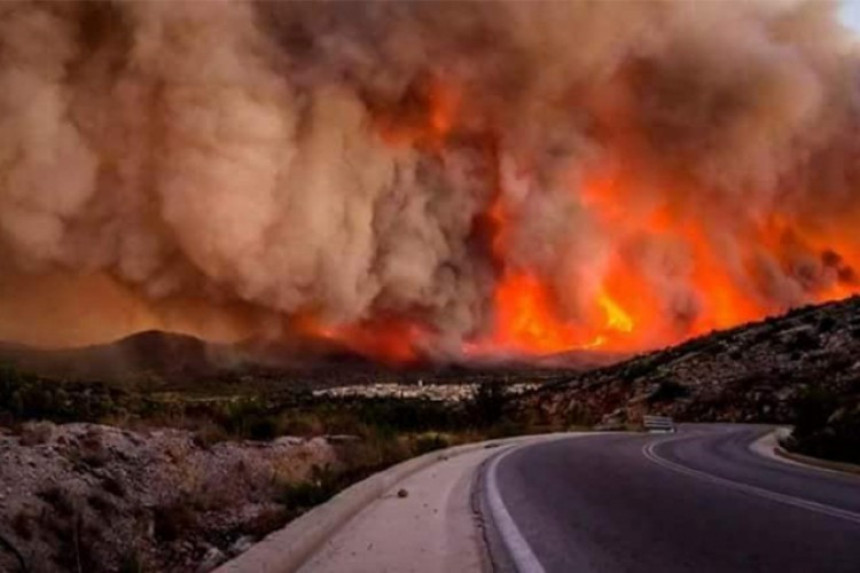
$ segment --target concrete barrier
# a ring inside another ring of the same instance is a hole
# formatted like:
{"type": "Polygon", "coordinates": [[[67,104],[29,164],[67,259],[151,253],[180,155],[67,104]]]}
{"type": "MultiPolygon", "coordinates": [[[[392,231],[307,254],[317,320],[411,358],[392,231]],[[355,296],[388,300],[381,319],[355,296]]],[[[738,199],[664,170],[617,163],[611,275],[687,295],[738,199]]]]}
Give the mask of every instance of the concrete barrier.
{"type": "Polygon", "coordinates": [[[296,571],[304,563],[339,529],[364,508],[407,477],[436,463],[469,452],[561,436],[566,434],[557,433],[499,439],[458,446],[429,453],[406,461],[378,473],[345,489],[330,500],[306,513],[290,523],[284,528],[272,533],[245,552],[216,569],[214,573],[284,573],[296,571]]]}
{"type": "Polygon", "coordinates": [[[661,416],[653,416],[647,415],[643,417],[643,424],[649,432],[656,432],[671,433],[675,432],[675,428],[674,423],[671,417],[661,416]]]}

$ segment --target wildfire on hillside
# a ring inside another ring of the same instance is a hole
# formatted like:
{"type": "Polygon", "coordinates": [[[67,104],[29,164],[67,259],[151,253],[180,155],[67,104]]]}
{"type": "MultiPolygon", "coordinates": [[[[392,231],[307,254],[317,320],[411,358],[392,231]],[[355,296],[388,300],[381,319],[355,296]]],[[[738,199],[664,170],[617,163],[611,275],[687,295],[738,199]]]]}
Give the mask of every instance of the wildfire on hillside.
{"type": "Polygon", "coordinates": [[[169,329],[239,338],[296,335],[332,340],[373,359],[400,365],[428,357],[446,360],[501,355],[536,356],[580,349],[625,352],[660,346],[806,304],[860,293],[860,190],[860,61],[854,40],[840,27],[829,3],[710,3],[693,8],[690,2],[418,3],[178,3],[111,2],[70,4],[6,3],[0,14],[0,260],[10,272],[0,280],[0,337],[62,345],[84,343],[118,330],[169,329]]]}
{"type": "MultiPolygon", "coordinates": [[[[589,288],[578,309],[565,308],[557,289],[566,289],[543,270],[509,262],[506,243],[516,226],[516,210],[505,205],[505,190],[496,190],[493,200],[479,217],[491,221],[491,232],[484,236],[496,273],[492,299],[492,326],[488,331],[465,342],[462,350],[468,356],[513,353],[538,356],[580,349],[599,349],[624,352],[673,343],[690,337],[758,319],[785,308],[774,305],[758,263],[763,257],[776,262],[781,271],[796,278],[805,303],[840,299],[860,292],[860,285],[854,270],[860,251],[851,234],[807,226],[801,213],[782,213],[778,205],[764,217],[742,218],[732,245],[739,258],[726,258],[713,219],[688,197],[697,197],[695,188],[686,196],[669,192],[647,205],[635,205],[636,184],[611,168],[595,167],[578,189],[578,207],[598,224],[605,238],[606,263],[589,269],[589,288]],[[636,245],[662,242],[680,246],[685,252],[684,266],[673,279],[680,284],[666,284],[666,277],[651,277],[636,245]],[[666,289],[685,288],[697,295],[688,312],[661,307],[666,289]]],[[[399,121],[390,117],[379,130],[388,144],[420,146],[429,153],[440,154],[449,137],[458,137],[457,88],[434,78],[420,105],[399,121]]],[[[362,353],[395,364],[418,360],[417,350],[431,333],[419,322],[397,318],[331,329],[326,333],[362,353]]],[[[534,176],[525,169],[517,174],[522,180],[534,176]]],[[[491,179],[498,184],[503,178],[495,172],[491,179]]],[[[493,133],[483,133],[482,140],[492,139],[493,133]]]]}

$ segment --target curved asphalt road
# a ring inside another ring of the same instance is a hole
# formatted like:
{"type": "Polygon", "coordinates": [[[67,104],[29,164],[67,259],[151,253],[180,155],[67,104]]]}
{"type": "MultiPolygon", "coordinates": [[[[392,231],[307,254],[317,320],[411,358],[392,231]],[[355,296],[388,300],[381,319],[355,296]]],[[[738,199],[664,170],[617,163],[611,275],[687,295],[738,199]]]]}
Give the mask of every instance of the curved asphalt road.
{"type": "Polygon", "coordinates": [[[485,498],[499,497],[510,521],[495,519],[492,528],[502,533],[503,543],[490,545],[495,561],[503,562],[498,553],[511,553],[513,528],[513,555],[523,570],[557,572],[749,572],[860,572],[860,478],[781,462],[752,453],[748,446],[767,430],[759,426],[685,426],[678,434],[666,436],[619,434],[559,440],[523,447],[501,455],[488,471],[485,498]]]}

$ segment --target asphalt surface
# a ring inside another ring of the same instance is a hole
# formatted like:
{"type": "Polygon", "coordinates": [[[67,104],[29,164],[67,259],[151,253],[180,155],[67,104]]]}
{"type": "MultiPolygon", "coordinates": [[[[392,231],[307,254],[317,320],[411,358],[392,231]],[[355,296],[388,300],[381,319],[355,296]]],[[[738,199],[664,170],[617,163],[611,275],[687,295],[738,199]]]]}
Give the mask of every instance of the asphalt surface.
{"type": "MultiPolygon", "coordinates": [[[[524,569],[553,572],[730,572],[753,571],[782,572],[860,572],[860,477],[788,464],[750,452],[749,445],[768,430],[759,426],[684,426],[678,434],[661,436],[613,434],[535,444],[503,454],[490,467],[494,487],[530,559],[524,569]]],[[[491,550],[517,553],[498,524],[502,542],[491,550]]],[[[510,556],[494,555],[494,561],[511,563],[510,556]]]]}

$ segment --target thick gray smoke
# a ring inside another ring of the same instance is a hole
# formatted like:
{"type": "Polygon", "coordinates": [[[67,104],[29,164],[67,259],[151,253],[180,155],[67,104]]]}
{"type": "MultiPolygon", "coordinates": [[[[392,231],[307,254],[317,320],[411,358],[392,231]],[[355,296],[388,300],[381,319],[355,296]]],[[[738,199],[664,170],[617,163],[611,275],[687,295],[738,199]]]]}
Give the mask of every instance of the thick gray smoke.
{"type": "Polygon", "coordinates": [[[19,288],[0,289],[7,306],[47,273],[105,274],[146,300],[202,299],[264,317],[312,314],[324,323],[356,323],[382,316],[408,317],[429,326],[440,349],[492,328],[492,294],[502,266],[529,269],[549,281],[573,321],[614,255],[634,259],[669,313],[688,320],[701,311],[701,295],[687,278],[695,254],[684,241],[637,234],[623,222],[607,223],[589,209],[584,186],[592,172],[608,169],[627,180],[620,207],[634,213],[665,203],[679,219],[695,219],[732,278],[758,300],[778,306],[800,303],[837,267],[860,251],[856,160],[860,146],[857,54],[828,2],[565,2],[447,3],[413,2],[176,2],[0,3],[0,265],[19,288]],[[842,229],[835,261],[802,246],[772,245],[749,230],[778,212],[787,221],[842,229]],[[485,214],[499,200],[508,210],[504,254],[493,250],[485,214]]]}

